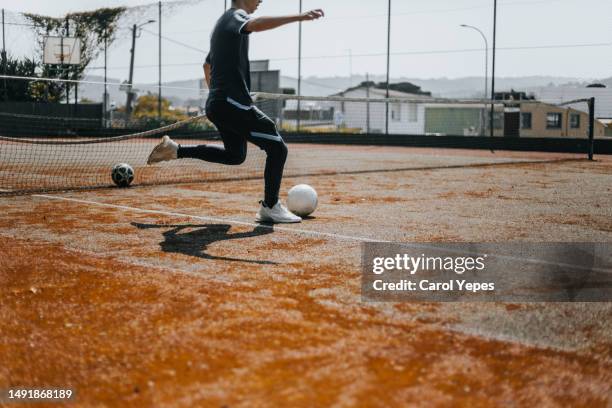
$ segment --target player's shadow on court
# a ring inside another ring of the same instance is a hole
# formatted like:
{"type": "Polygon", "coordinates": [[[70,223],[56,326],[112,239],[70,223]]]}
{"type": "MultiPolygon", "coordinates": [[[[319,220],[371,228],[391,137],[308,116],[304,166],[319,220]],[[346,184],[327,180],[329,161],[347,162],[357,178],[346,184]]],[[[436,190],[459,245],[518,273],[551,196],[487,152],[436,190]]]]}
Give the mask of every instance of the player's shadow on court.
{"type": "Polygon", "coordinates": [[[154,224],[144,224],[133,222],[130,224],[140,229],[170,229],[163,232],[164,241],[160,243],[160,247],[164,252],[173,253],[178,253],[209,260],[219,260],[250,263],[265,265],[276,265],[279,263],[268,261],[254,260],[216,256],[210,255],[206,253],[207,246],[215,242],[255,237],[269,234],[275,231],[269,226],[261,226],[255,227],[252,231],[240,233],[228,233],[232,225],[220,224],[184,224],[180,225],[154,224]],[[181,232],[186,229],[191,229],[191,231],[185,232],[181,232]]]}

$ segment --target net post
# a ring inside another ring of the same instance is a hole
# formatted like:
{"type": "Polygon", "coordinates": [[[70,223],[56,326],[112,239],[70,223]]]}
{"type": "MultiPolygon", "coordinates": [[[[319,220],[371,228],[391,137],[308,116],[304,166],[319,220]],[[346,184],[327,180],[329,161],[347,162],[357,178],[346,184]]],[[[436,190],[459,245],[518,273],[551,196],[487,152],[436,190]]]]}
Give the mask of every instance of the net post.
{"type": "Polygon", "coordinates": [[[162,114],[162,4],[161,0],[158,3],[158,89],[157,112],[158,120],[162,121],[161,120],[162,114]]]}
{"type": "MultiPolygon", "coordinates": [[[[298,21],[298,71],[297,94],[298,97],[297,102],[297,114],[296,131],[299,132],[301,123],[301,85],[302,75],[301,71],[302,65],[302,21],[298,21]]],[[[302,14],[303,6],[302,0],[299,0],[299,14],[302,14]]]]}
{"type": "Polygon", "coordinates": [[[108,33],[107,28],[105,28],[104,35],[104,83],[103,106],[103,119],[104,127],[110,127],[109,113],[109,96],[108,89],[107,66],[107,62],[108,40],[108,33]]]}
{"type": "MultiPolygon", "coordinates": [[[[64,38],[62,35],[61,40],[60,55],[61,53],[61,68],[63,72],[66,79],[69,79],[69,74],[70,73],[66,74],[64,63],[64,38]]],[[[66,84],[66,104],[69,111],[70,109],[70,84],[68,81],[66,84]]],[[[66,16],[65,25],[65,32],[66,37],[70,37],[70,29],[68,16],[66,16]]]]}
{"type": "MultiPolygon", "coordinates": [[[[386,98],[388,101],[390,94],[390,61],[391,27],[391,7],[392,5],[391,0],[388,1],[387,30],[387,48],[386,85],[386,98]]],[[[385,111],[386,115],[385,122],[385,134],[388,135],[389,133],[389,102],[387,101],[385,104],[385,111]]]]}
{"type": "MultiPolygon", "coordinates": [[[[7,74],[6,70],[7,64],[6,58],[5,24],[5,10],[6,9],[2,8],[2,49],[1,53],[2,65],[2,74],[5,75],[7,74]]],[[[7,91],[7,85],[6,78],[3,78],[3,85],[2,100],[4,101],[8,100],[7,91]]]]}
{"type": "Polygon", "coordinates": [[[595,98],[591,97],[588,101],[589,113],[589,131],[588,138],[589,136],[588,145],[588,159],[593,161],[594,151],[594,143],[595,121],[595,98]]]}
{"type": "Polygon", "coordinates": [[[495,83],[496,54],[496,40],[497,18],[497,0],[494,0],[493,15],[493,35],[492,58],[492,66],[491,89],[491,99],[492,101],[491,106],[490,129],[490,136],[493,137],[495,132],[494,125],[494,117],[495,83]]]}
{"type": "Polygon", "coordinates": [[[370,87],[369,80],[370,82],[369,73],[366,73],[366,96],[367,100],[366,105],[366,134],[369,135],[371,126],[370,125],[370,87]]]}

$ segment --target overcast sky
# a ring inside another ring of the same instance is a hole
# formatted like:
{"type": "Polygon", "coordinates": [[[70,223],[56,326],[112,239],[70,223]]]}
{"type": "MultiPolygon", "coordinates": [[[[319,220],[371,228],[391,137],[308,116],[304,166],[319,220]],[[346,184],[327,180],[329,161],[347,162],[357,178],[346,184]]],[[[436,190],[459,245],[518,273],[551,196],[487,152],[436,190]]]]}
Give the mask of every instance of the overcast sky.
{"type": "MultiPolygon", "coordinates": [[[[612,0],[498,0],[497,76],[563,76],[590,79],[612,77],[612,0]]],[[[391,75],[418,78],[484,76],[484,41],[476,31],[459,27],[462,23],[478,26],[492,42],[493,0],[431,0],[427,1],[393,0],[391,49],[392,53],[391,75]]],[[[324,8],[327,18],[303,24],[303,76],[347,76],[351,74],[384,74],[386,65],[386,24],[387,0],[303,0],[305,9],[324,8]]],[[[163,35],[176,41],[163,40],[163,81],[201,77],[201,64],[209,47],[209,36],[215,21],[223,11],[224,0],[194,0],[177,7],[163,19],[163,35]]],[[[272,68],[281,69],[282,75],[297,76],[297,24],[269,32],[253,34],[251,38],[251,59],[270,59],[272,68]]],[[[92,10],[101,7],[146,5],[152,1],[128,0],[64,0],[51,2],[47,0],[0,0],[0,6],[12,12],[24,11],[47,15],[60,16],[71,11],[92,10]]],[[[137,43],[135,82],[157,82],[157,39],[151,33],[143,32],[137,43]]],[[[109,52],[109,77],[125,80],[128,75],[130,33],[126,26],[109,52]]],[[[7,51],[15,56],[34,52],[34,38],[17,25],[6,25],[7,51]]],[[[288,14],[298,12],[299,0],[265,0],[256,15],[288,14]]],[[[97,59],[89,73],[102,74],[103,59],[97,59]]],[[[156,33],[158,25],[152,24],[145,28],[156,33]]],[[[152,6],[150,15],[156,18],[157,10],[152,6]]],[[[15,14],[7,13],[7,21],[11,21],[15,14]]],[[[149,15],[142,15],[145,22],[149,15]]]]}

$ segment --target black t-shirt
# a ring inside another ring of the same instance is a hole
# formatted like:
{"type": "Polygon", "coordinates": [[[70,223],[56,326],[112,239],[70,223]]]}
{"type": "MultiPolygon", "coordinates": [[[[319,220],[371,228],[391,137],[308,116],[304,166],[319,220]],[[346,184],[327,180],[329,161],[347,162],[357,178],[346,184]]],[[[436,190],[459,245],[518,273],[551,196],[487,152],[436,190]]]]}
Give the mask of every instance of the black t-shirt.
{"type": "Polygon", "coordinates": [[[230,8],[218,20],[212,33],[210,51],[206,59],[211,66],[211,81],[208,102],[222,100],[232,103],[236,102],[241,105],[249,106],[253,103],[250,94],[250,67],[248,54],[249,46],[249,32],[244,29],[250,18],[245,11],[240,9],[230,8]]]}

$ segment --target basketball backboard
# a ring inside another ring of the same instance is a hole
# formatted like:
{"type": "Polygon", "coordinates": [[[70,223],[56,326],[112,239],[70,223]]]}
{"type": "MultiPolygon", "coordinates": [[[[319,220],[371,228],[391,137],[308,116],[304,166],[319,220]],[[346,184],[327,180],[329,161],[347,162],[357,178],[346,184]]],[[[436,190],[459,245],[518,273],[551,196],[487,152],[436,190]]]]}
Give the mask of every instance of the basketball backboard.
{"type": "Polygon", "coordinates": [[[45,37],[44,46],[44,53],[43,62],[46,64],[53,64],[76,65],[80,64],[81,43],[79,38],[71,37],[57,37],[50,36],[45,37]]]}

